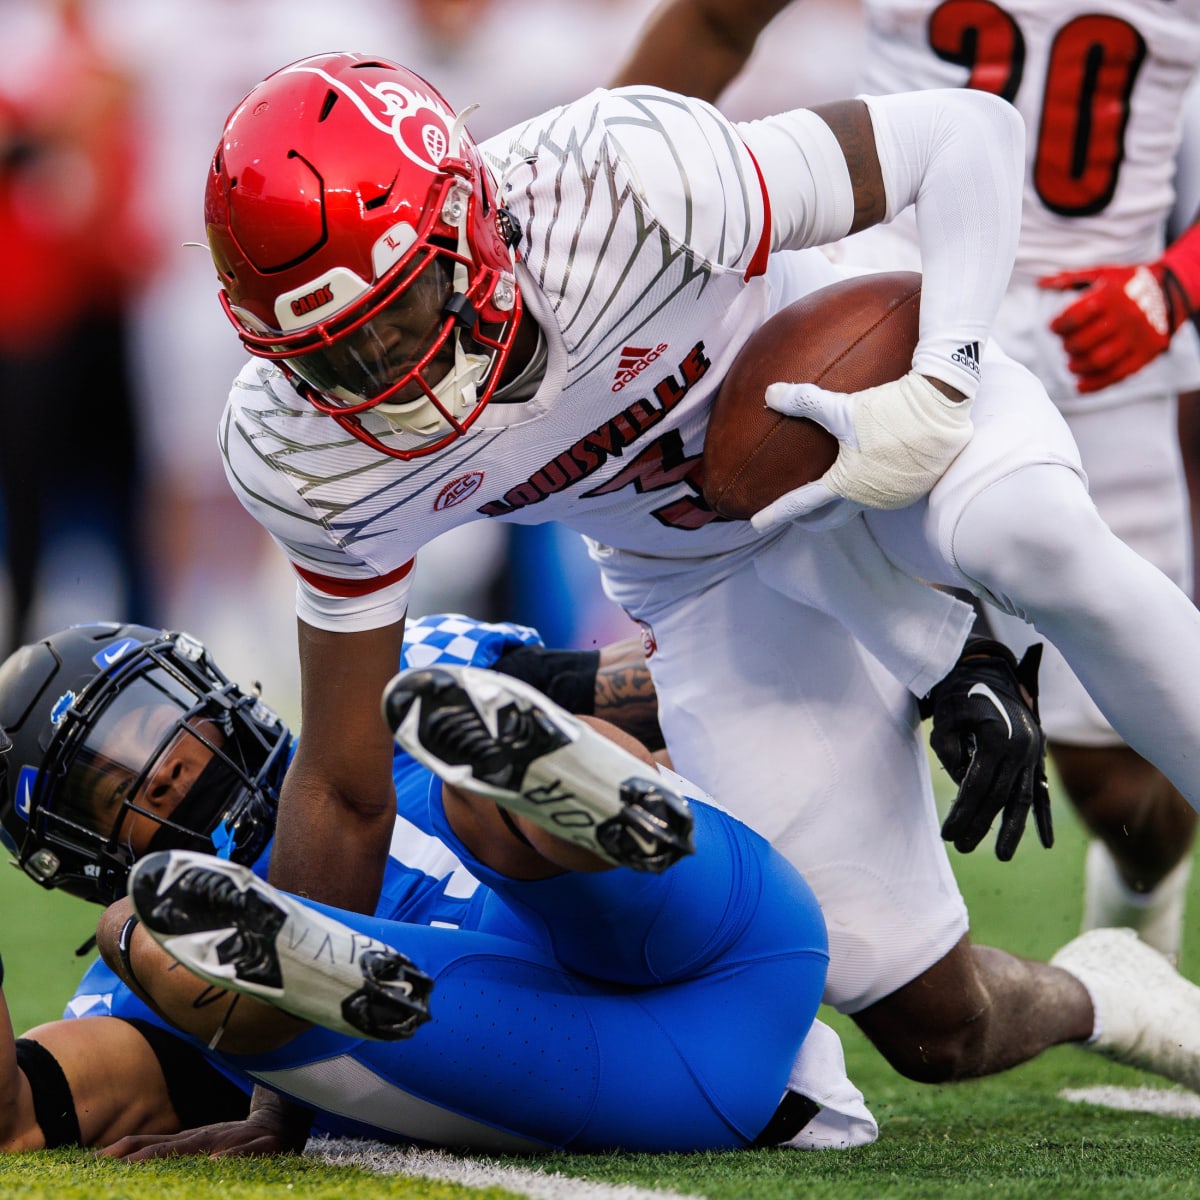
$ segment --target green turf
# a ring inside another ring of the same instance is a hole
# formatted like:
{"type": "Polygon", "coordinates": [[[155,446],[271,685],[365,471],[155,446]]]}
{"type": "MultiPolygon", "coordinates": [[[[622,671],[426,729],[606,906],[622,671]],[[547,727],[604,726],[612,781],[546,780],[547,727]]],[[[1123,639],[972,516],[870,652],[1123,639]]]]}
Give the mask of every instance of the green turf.
{"type": "Polygon", "coordinates": [[[48,1152],[0,1157],[0,1194],[7,1200],[193,1200],[206,1196],[226,1200],[302,1200],[346,1200],[351,1197],[378,1200],[511,1200],[517,1193],[496,1188],[470,1189],[436,1181],[369,1174],[355,1168],[327,1166],[311,1159],[292,1156],[275,1159],[208,1160],[186,1159],[131,1165],[109,1160],[95,1160],[83,1151],[48,1152]]]}
{"type": "MultiPolygon", "coordinates": [[[[863,1090],[882,1127],[876,1145],[849,1153],[754,1152],[690,1156],[559,1156],[506,1162],[583,1178],[675,1190],[720,1200],[752,1200],[939,1197],[1144,1199],[1200,1195],[1200,1123],[1070,1104],[1057,1096],[1062,1088],[1093,1084],[1156,1085],[1158,1081],[1067,1046],[1000,1077],[937,1088],[906,1082],[889,1069],[846,1020],[825,1011],[821,1014],[843,1034],[851,1076],[863,1090]]],[[[352,1169],[304,1160],[195,1162],[134,1167],[91,1159],[84,1151],[0,1157],[0,1196],[42,1200],[170,1200],[206,1196],[259,1200],[286,1195],[312,1199],[347,1196],[436,1198],[504,1194],[387,1177],[369,1179],[352,1169]]],[[[954,859],[973,917],[973,937],[1034,957],[1047,957],[1076,932],[1079,917],[1083,840],[1064,803],[1056,804],[1058,843],[1052,851],[1043,851],[1030,831],[1012,863],[1000,864],[987,848],[954,859]]],[[[0,910],[10,915],[0,947],[7,969],[6,989],[18,1029],[58,1015],[82,965],[73,952],[90,931],[93,910],[66,897],[45,894],[12,870],[0,872],[0,910]]],[[[1199,933],[1185,944],[1184,972],[1200,979],[1199,933]]],[[[1192,884],[1192,912],[1200,913],[1198,885],[1192,884]]]]}

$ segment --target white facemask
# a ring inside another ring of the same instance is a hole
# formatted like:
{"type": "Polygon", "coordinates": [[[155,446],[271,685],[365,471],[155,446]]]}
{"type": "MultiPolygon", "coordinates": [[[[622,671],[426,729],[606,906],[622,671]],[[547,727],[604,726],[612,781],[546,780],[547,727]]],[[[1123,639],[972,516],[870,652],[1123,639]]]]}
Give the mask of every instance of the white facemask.
{"type": "MultiPolygon", "coordinates": [[[[465,353],[457,332],[454,336],[454,366],[442,379],[432,386],[432,390],[443,407],[457,419],[469,413],[477,403],[477,385],[487,372],[492,360],[490,355],[465,353]]],[[[428,396],[423,395],[417,399],[402,403],[380,403],[370,411],[382,414],[395,429],[428,437],[448,431],[452,427],[428,396]]]]}

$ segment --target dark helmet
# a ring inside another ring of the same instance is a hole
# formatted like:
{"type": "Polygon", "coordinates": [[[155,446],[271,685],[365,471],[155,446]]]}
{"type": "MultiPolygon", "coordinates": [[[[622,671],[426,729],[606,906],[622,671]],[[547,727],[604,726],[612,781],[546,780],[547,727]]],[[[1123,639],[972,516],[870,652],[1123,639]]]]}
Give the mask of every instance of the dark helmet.
{"type": "Polygon", "coordinates": [[[57,888],[104,905],[124,895],[128,872],[138,854],[168,848],[192,848],[250,865],[260,856],[274,833],[279,790],[287,766],[291,737],[286,725],[256,695],[244,693],[220,671],[203,645],[188,635],[133,625],[108,623],[75,626],[17,650],[0,667],[0,725],[13,744],[0,759],[0,838],[27,873],[46,888],[57,888]],[[146,844],[134,846],[134,828],[146,844]]]}

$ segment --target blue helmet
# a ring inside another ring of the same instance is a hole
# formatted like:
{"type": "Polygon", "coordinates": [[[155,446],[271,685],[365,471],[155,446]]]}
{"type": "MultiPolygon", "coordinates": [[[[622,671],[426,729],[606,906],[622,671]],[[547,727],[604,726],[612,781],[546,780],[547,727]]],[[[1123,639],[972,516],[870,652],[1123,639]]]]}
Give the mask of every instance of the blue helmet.
{"type": "Polygon", "coordinates": [[[128,624],[108,623],[75,626],[18,649],[0,667],[0,727],[12,744],[4,753],[0,736],[0,839],[27,874],[42,885],[106,905],[124,894],[128,872],[137,857],[154,849],[192,848],[250,865],[262,854],[274,833],[279,791],[289,758],[291,731],[256,695],[244,692],[219,670],[205,647],[190,635],[128,624]]]}

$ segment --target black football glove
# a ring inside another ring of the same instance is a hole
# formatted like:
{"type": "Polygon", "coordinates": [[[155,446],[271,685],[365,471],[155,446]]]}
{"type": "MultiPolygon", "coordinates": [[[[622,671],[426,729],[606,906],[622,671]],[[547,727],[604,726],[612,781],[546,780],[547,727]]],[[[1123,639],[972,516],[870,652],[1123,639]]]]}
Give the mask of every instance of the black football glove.
{"type": "Polygon", "coordinates": [[[919,704],[922,717],[932,717],[931,745],[959,791],[942,827],[941,835],[961,852],[972,851],[989,831],[997,814],[1004,813],[994,849],[999,860],[1010,861],[1024,832],[1029,810],[1033,809],[1037,833],[1044,848],[1053,845],[1053,830],[1045,763],[1046,739],[1039,722],[1037,673],[1042,654],[1042,644],[1031,645],[1019,663],[1008,647],[989,638],[971,637],[955,666],[919,704]]]}
{"type": "Polygon", "coordinates": [[[518,645],[505,650],[493,665],[495,670],[530,684],[568,711],[575,714],[592,715],[595,710],[595,689],[600,660],[600,651],[566,650],[553,650],[537,645],[518,645]]]}

